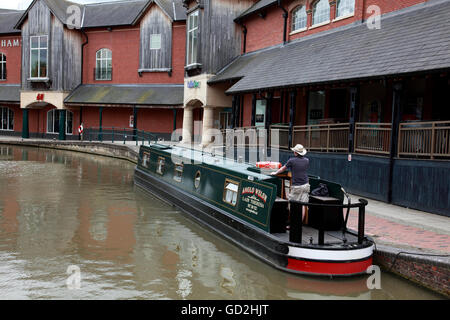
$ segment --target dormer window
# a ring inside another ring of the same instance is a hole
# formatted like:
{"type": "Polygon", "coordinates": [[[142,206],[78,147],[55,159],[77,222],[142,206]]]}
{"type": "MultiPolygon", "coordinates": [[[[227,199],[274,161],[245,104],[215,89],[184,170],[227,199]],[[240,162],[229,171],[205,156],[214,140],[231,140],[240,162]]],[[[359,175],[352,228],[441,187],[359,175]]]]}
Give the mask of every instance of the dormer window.
{"type": "Polygon", "coordinates": [[[315,25],[328,22],[330,19],[330,9],[329,0],[319,0],[313,4],[313,9],[312,24],[315,25]]]}
{"type": "Polygon", "coordinates": [[[35,79],[42,79],[48,77],[48,67],[47,69],[48,61],[48,35],[42,36],[30,36],[30,78],[35,79]]]}
{"type": "Polygon", "coordinates": [[[295,8],[292,13],[292,31],[296,31],[301,30],[306,28],[307,24],[307,18],[306,7],[304,6],[300,6],[296,8],[295,8]]]}
{"type": "Polygon", "coordinates": [[[95,81],[96,80],[112,80],[112,54],[111,50],[104,48],[97,51],[96,56],[95,81]]]}
{"type": "Polygon", "coordinates": [[[4,54],[0,53],[0,80],[6,80],[6,56],[4,54]]]}
{"type": "Polygon", "coordinates": [[[192,12],[188,17],[187,40],[187,65],[189,66],[198,63],[198,44],[199,22],[199,10],[192,12]]]}
{"type": "Polygon", "coordinates": [[[354,14],[355,4],[355,0],[338,0],[337,3],[337,5],[336,18],[341,17],[350,16],[354,14]]]}

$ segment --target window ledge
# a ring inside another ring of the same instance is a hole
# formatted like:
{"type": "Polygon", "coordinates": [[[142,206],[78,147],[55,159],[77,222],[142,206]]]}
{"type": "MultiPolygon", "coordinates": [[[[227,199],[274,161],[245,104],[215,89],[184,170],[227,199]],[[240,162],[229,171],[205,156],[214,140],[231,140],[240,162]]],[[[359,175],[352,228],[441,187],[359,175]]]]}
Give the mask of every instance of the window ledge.
{"type": "Polygon", "coordinates": [[[354,12],[353,14],[346,15],[344,16],[338,17],[332,20],[332,22],[335,22],[347,19],[355,16],[354,12]]]}
{"type": "Polygon", "coordinates": [[[293,35],[303,32],[307,31],[308,29],[309,28],[305,27],[300,29],[290,32],[292,33],[289,33],[289,35],[293,35]]]}
{"type": "Polygon", "coordinates": [[[149,73],[166,72],[170,72],[173,70],[170,68],[154,68],[150,69],[138,69],[138,73],[149,73]]]}
{"type": "Polygon", "coordinates": [[[43,78],[28,78],[27,80],[31,82],[48,82],[51,80],[47,77],[43,78]]]}
{"type": "Polygon", "coordinates": [[[330,20],[328,20],[326,21],[312,25],[309,29],[309,30],[313,29],[326,25],[330,23],[330,20]]]}

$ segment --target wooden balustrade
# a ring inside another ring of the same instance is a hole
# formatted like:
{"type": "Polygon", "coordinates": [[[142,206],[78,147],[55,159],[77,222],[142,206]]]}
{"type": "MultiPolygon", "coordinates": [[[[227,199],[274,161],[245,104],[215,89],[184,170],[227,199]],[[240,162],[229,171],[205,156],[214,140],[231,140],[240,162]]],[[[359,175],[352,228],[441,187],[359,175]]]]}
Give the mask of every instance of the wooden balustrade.
{"type": "Polygon", "coordinates": [[[437,157],[442,158],[446,158],[450,157],[450,121],[439,121],[435,122],[420,122],[400,123],[399,129],[398,156],[415,157],[424,157],[433,159],[437,157]]]}
{"type": "Polygon", "coordinates": [[[389,123],[355,123],[355,142],[354,148],[355,152],[364,153],[382,154],[386,154],[386,155],[390,153],[390,143],[391,129],[392,125],[389,123]]]}
{"type": "Polygon", "coordinates": [[[270,141],[270,144],[272,148],[286,149],[290,149],[289,142],[289,125],[273,125],[271,126],[270,127],[270,133],[269,137],[270,141]]]}
{"type": "Polygon", "coordinates": [[[338,124],[326,124],[318,125],[294,126],[293,131],[293,145],[302,144],[306,149],[314,151],[329,152],[348,151],[349,135],[349,131],[350,127],[349,123],[340,123],[338,124]]]}

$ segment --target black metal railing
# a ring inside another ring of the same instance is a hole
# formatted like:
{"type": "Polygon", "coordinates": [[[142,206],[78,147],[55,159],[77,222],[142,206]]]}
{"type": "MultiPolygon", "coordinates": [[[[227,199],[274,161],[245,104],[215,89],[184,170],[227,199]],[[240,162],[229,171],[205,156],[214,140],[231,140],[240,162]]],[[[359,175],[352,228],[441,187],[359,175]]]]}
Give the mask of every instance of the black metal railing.
{"type": "Polygon", "coordinates": [[[107,81],[112,80],[113,69],[111,68],[94,68],[94,79],[97,80],[101,81],[105,80],[107,81]]]}
{"type": "MultiPolygon", "coordinates": [[[[349,204],[327,204],[317,203],[303,202],[292,200],[289,201],[291,209],[290,214],[290,228],[289,241],[295,243],[302,243],[302,216],[303,206],[309,207],[318,207],[326,209],[345,209],[349,210],[352,208],[358,208],[358,227],[357,234],[358,244],[362,244],[365,238],[365,208],[369,202],[364,199],[359,199],[359,203],[349,204]]],[[[347,212],[347,216],[344,221],[344,224],[342,230],[343,233],[348,232],[347,228],[347,224],[348,216],[349,212],[347,212]]],[[[319,239],[322,239],[324,230],[319,229],[319,239]]],[[[321,241],[319,240],[319,244],[323,244],[323,240],[321,241]]]]}
{"type": "Polygon", "coordinates": [[[153,142],[159,141],[157,135],[142,130],[130,128],[110,127],[89,127],[84,130],[83,135],[83,140],[93,142],[91,141],[110,142],[112,143],[123,142],[124,145],[128,141],[135,141],[137,147],[140,141],[143,144],[147,143],[150,144],[153,142]]]}

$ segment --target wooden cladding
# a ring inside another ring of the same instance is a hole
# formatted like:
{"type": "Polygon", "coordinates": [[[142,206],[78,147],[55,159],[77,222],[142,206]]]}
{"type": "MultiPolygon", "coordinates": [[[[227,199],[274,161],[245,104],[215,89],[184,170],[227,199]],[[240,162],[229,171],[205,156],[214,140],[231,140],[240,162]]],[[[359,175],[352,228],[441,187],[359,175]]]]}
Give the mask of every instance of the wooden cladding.
{"type": "Polygon", "coordinates": [[[140,64],[139,71],[146,72],[169,71],[172,67],[172,23],[169,18],[158,6],[154,5],[143,19],[141,23],[140,34],[140,64]]]}

